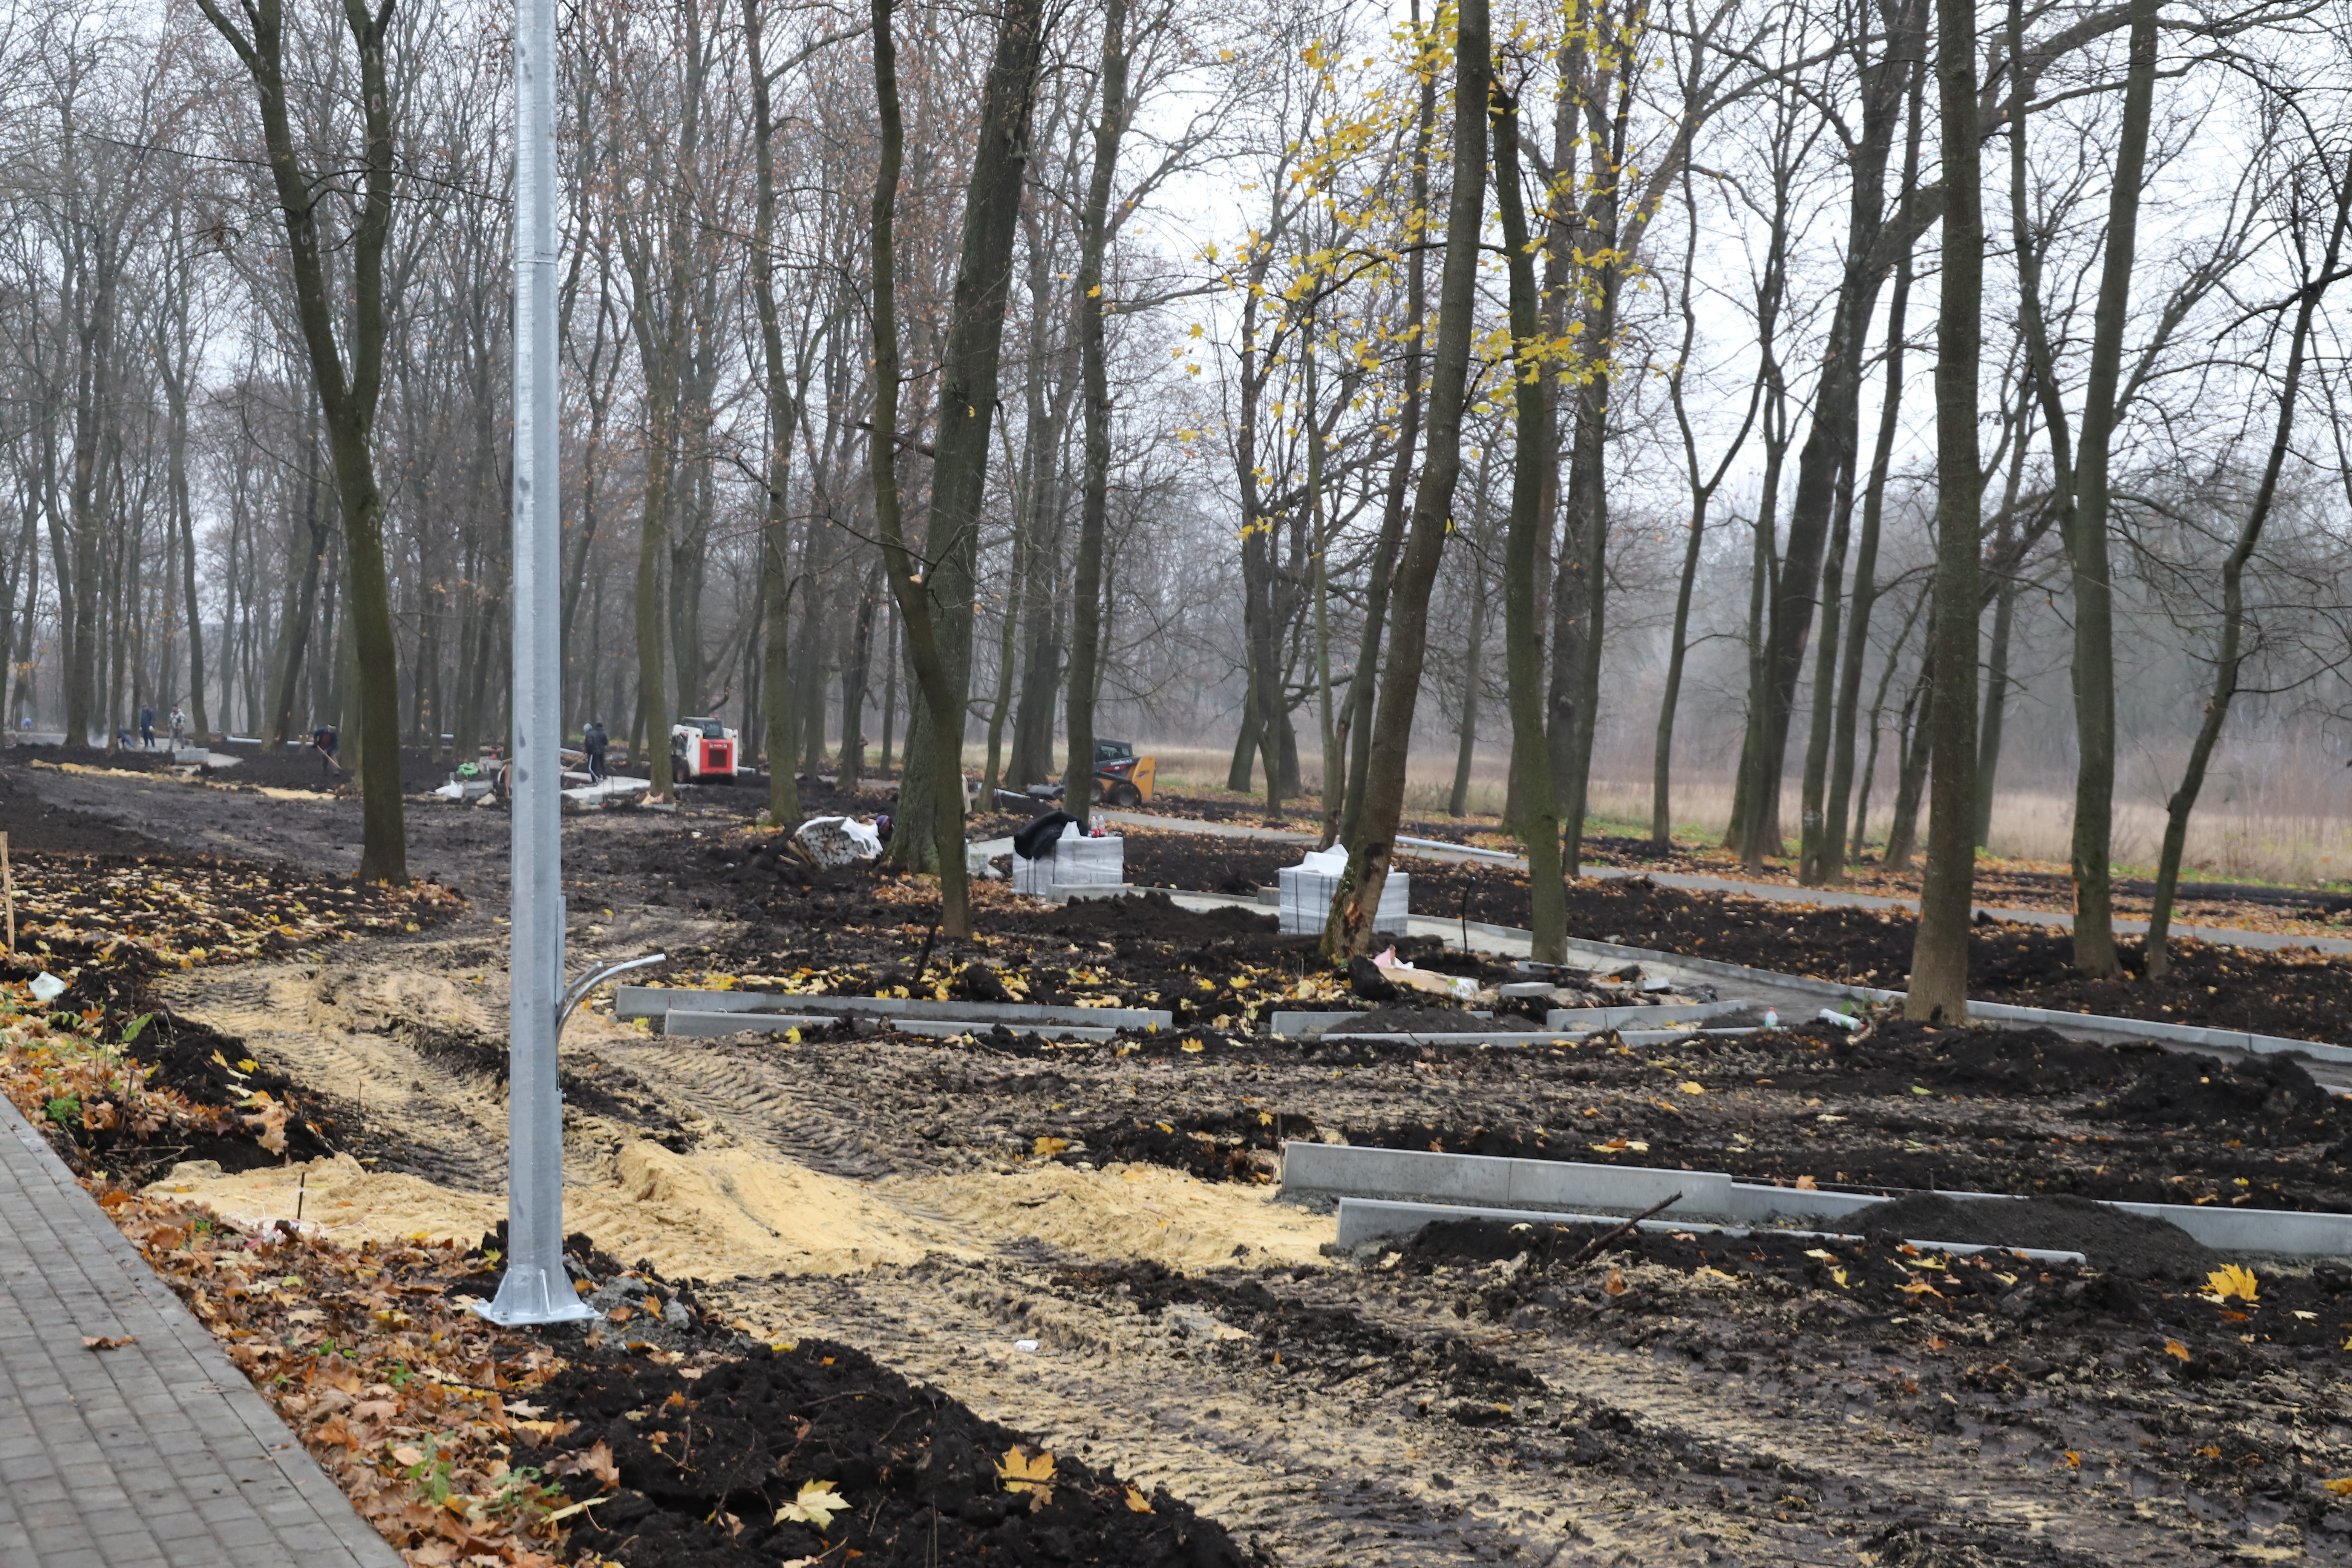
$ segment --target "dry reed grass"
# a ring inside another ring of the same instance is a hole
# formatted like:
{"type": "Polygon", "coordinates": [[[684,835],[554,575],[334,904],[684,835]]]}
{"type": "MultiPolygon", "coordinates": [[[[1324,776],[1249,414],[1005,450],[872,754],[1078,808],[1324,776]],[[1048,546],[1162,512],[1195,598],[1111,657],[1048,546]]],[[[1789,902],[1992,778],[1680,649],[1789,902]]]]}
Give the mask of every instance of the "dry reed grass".
{"type": "MultiPolygon", "coordinates": [[[[2352,879],[2352,821],[2314,801],[2279,798],[2281,791],[2247,791],[2231,803],[2201,806],[2192,821],[2183,860],[2185,874],[2193,878],[2318,886],[2352,879]]],[[[1988,851],[2006,860],[2064,865],[2069,858],[2073,799],[2063,788],[2018,787],[1997,792],[1988,851]]],[[[1694,845],[1719,842],[1729,815],[1731,786],[1727,776],[1678,781],[1672,798],[1675,837],[1694,845]]],[[[2116,868],[2128,873],[2153,869],[2166,822],[2161,801],[2123,798],[2116,801],[2113,846],[2116,868]]],[[[1647,834],[1652,783],[1645,777],[1595,780],[1587,819],[1592,831],[1612,834],[1647,834]]],[[[1223,795],[1230,750],[1199,746],[1144,746],[1157,756],[1160,784],[1186,793],[1223,795]]],[[[1443,816],[1449,803],[1454,766],[1451,752],[1416,755],[1408,769],[1407,816],[1443,816]]],[[[1507,756],[1481,750],[1475,759],[1465,804],[1471,821],[1496,821],[1505,800],[1507,756]]],[[[1866,841],[1883,846],[1892,820],[1892,771],[1884,769],[1872,796],[1866,841]]],[[[1320,794],[1319,758],[1301,758],[1306,793],[1320,794]]],[[[1786,825],[1793,829],[1801,783],[1792,777],[1784,785],[1786,825]]]]}

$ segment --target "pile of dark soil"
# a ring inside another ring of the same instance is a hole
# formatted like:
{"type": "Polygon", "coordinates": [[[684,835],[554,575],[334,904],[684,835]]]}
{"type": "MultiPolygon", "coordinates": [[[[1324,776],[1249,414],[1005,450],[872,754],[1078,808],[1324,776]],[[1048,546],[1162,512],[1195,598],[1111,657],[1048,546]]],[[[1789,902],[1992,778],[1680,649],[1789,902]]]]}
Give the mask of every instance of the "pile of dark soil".
{"type": "MultiPolygon", "coordinates": [[[[166,845],[85,812],[47,805],[30,788],[19,789],[9,773],[0,771],[0,832],[7,833],[11,854],[142,855],[168,852],[166,845]]],[[[11,763],[31,761],[20,752],[11,763]]]]}
{"type": "MultiPolygon", "coordinates": [[[[2070,1040],[2046,1028],[1944,1029],[1890,1016],[1881,1020],[1861,1039],[1811,1020],[1790,1034],[1817,1047],[1817,1060],[1806,1063],[1802,1081],[1811,1092],[1899,1096],[1917,1088],[1970,1094],[2054,1098],[2111,1089],[2129,1080],[2154,1058],[2178,1061],[2153,1047],[2117,1047],[2070,1040]]],[[[2210,1058],[2195,1058],[2210,1068],[2210,1058]]]]}
{"type": "Polygon", "coordinates": [[[2169,1222],[2117,1210],[2086,1199],[2065,1196],[2009,1200],[1963,1200],[1938,1194],[1912,1194],[1859,1211],[1840,1223],[1859,1232],[1935,1241],[2081,1252],[2092,1267],[2136,1279],[2159,1279],[2174,1283],[2197,1282],[2222,1263],[2220,1256],[2169,1222]]]}
{"type": "MultiPolygon", "coordinates": [[[[1075,900],[1058,907],[1030,905],[994,915],[988,922],[990,931],[1080,939],[1178,943],[1278,937],[1278,920],[1274,913],[1231,908],[1197,911],[1175,904],[1165,892],[1151,891],[1117,899],[1075,900]]],[[[1319,939],[1308,936],[1274,944],[1276,952],[1311,951],[1319,939]]]]}
{"type": "Polygon", "coordinates": [[[2116,1113],[2132,1121],[2166,1125],[2195,1124],[2210,1130],[2231,1131],[2268,1141],[2289,1129],[2333,1125],[2343,1116],[2343,1102],[2318,1086],[2298,1060],[2270,1055],[2235,1063],[2192,1055],[2149,1053],[2131,1088],[2114,1103],[2116,1113]]]}
{"type": "MultiPolygon", "coordinates": [[[[2255,1300],[2220,1296],[2193,1253],[2153,1248],[2137,1259],[2157,1265],[2147,1275],[2131,1272],[2132,1248],[2119,1235],[2107,1237],[2115,1265],[2029,1262],[1994,1252],[1958,1256],[1904,1246],[1896,1230],[1876,1228],[1861,1243],[1759,1232],[1747,1237],[1654,1231],[1614,1234],[1607,1224],[1515,1225],[1465,1220],[1433,1225],[1397,1246],[1390,1268],[1401,1289],[1421,1281],[1450,1294],[1461,1317],[1610,1336],[1664,1358],[1679,1350],[1726,1373],[1748,1374],[1768,1360],[1792,1384],[1810,1374],[1838,1382],[1843,1396],[1903,1411],[1930,1378],[1922,1363],[1947,1356],[1962,1391],[2059,1405],[2049,1384],[2107,1385],[2118,1378],[2242,1386],[2305,1363],[2329,1382],[2345,1357],[2340,1321],[2352,1303],[2352,1273],[2333,1266],[2259,1272],[2255,1300]],[[1703,1285],[1725,1310],[1755,1299],[1746,1287],[1772,1281],[1781,1289],[1760,1300],[1801,1298],[1794,1322],[1759,1339],[1729,1321],[1692,1333],[1693,1319],[1709,1310],[1689,1288],[1703,1285]],[[1877,1385],[1853,1376],[1854,1346],[1876,1343],[1898,1359],[1877,1385]],[[1811,1329],[1840,1347],[1793,1365],[1786,1341],[1811,1329]]],[[[2200,1427],[2179,1447],[2199,1486],[2245,1486],[2294,1461],[2275,1440],[2232,1438],[2226,1459],[2200,1427]]],[[[2157,1460],[2174,1444],[2143,1444],[2141,1458],[2157,1460]]]]}
{"type": "Polygon", "coordinates": [[[629,1568],[756,1568],[841,1556],[885,1568],[954,1563],[1156,1565],[1209,1568],[1247,1561],[1223,1529],[1161,1490],[1150,1495],[1068,1454],[1050,1455],[935,1390],[912,1385],[852,1346],[806,1340],[786,1348],[757,1347],[710,1366],[683,1369],[630,1356],[600,1357],[560,1373],[533,1396],[581,1424],[556,1442],[575,1456],[602,1445],[618,1473],[617,1489],[574,1524],[572,1545],[595,1550],[629,1568]],[[819,1507],[825,1522],[783,1516],[814,1493],[837,1497],[839,1511],[819,1507]]]}
{"type": "MultiPolygon", "coordinates": [[[[1737,1282],[1774,1279],[1825,1293],[1883,1321],[1890,1314],[1958,1326],[1988,1313],[2028,1330],[2130,1330],[2141,1364],[2228,1378],[2259,1370],[2261,1359],[2242,1352],[2244,1325],[2254,1323],[2263,1344],[2340,1352],[2340,1331],[2319,1317],[2336,1310],[2352,1278],[2332,1270],[2262,1275],[2256,1302],[2211,1300],[2205,1276],[2221,1261],[2174,1227],[2084,1204],[2087,1217],[2056,1204],[1961,1204],[1924,1195],[1865,1211],[1870,1235],[1857,1243],[1759,1231],[1744,1237],[1702,1232],[1622,1231],[1602,1222],[1509,1226],[1496,1221],[1440,1221],[1399,1245],[1399,1273],[1426,1278],[1442,1268],[1528,1260],[1480,1283],[1455,1302],[1458,1312],[1500,1321],[1527,1308],[1570,1316],[1676,1314],[1688,1309],[1673,1300],[1654,1300],[1627,1276],[1635,1264],[1657,1265],[1688,1276],[1706,1269],[1737,1282]],[[2019,1260],[2003,1253],[1941,1254],[1905,1244],[1906,1233],[1936,1241],[2002,1243],[2086,1252],[2084,1265],[2019,1260]],[[1967,1222],[1945,1210],[2042,1210],[2034,1219],[1975,1223],[2003,1233],[1973,1237],[1944,1233],[1967,1222]],[[2189,1347],[2189,1362],[2167,1355],[2166,1341],[2189,1347]],[[2034,1232],[2039,1239],[2019,1241],[2016,1230],[2034,1232]]],[[[1997,1371],[2038,1378],[2050,1363],[2019,1352],[1997,1371]]]]}
{"type": "Polygon", "coordinates": [[[1250,897],[1262,886],[1276,885],[1281,868],[1297,866],[1309,845],[1255,839],[1217,837],[1195,833],[1132,828],[1124,835],[1126,879],[1133,885],[1250,897]]]}

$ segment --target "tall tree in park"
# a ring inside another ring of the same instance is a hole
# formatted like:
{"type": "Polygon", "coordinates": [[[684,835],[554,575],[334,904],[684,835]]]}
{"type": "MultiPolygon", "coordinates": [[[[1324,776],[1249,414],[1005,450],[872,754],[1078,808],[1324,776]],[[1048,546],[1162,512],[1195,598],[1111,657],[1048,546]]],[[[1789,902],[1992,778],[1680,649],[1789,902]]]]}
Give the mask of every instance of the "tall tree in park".
{"type": "Polygon", "coordinates": [[[930,502],[920,564],[908,548],[895,469],[900,370],[896,306],[895,210],[905,147],[889,0],[873,0],[874,68],[882,133],[872,211],[875,412],[871,459],[877,527],[887,578],[906,626],[908,647],[928,721],[929,755],[908,752],[908,784],[928,773],[929,810],[904,814],[893,848],[900,860],[935,858],[942,892],[942,932],[957,938],[971,933],[963,847],[962,729],[969,680],[973,571],[1030,115],[1043,42],[1044,0],[1005,0],[982,93],[978,142],[970,173],[950,315],[941,358],[930,502]],[[928,815],[929,844],[918,840],[928,815]]]}
{"type": "Polygon", "coordinates": [[[1426,649],[1430,596],[1449,529],[1461,462],[1461,437],[1474,330],[1479,246],[1486,190],[1486,113],[1492,68],[1487,0],[1460,0],[1454,46],[1453,183],[1449,198],[1431,388],[1426,455],[1392,589],[1393,617],[1387,667],[1375,706],[1362,810],[1325,931],[1322,948],[1327,958],[1342,962],[1366,951],[1389,870],[1404,795],[1407,755],[1426,649]]]}
{"type": "Polygon", "coordinates": [[[2112,493],[2110,469],[2132,273],[2152,110],[2160,0],[2131,0],[2128,63],[2084,401],[2069,537],[2074,616],[2074,688],[2078,757],[2072,849],[2075,898],[2073,955],[2075,968],[2087,975],[2110,978],[2123,972],[2112,926],[2111,845],[2116,743],[2114,652],[2113,578],[2108,539],[2112,493]]]}
{"type": "Polygon", "coordinates": [[[1072,633],[1066,705],[1068,755],[1064,784],[1064,808],[1084,823],[1089,820],[1093,783],[1094,721],[1102,633],[1102,569],[1112,443],[1105,339],[1104,262],[1111,192],[1129,110],[1129,51],[1126,0],[1105,0],[1098,86],[1099,106],[1094,138],[1094,161],[1080,220],[1080,253],[1075,302],[1081,359],[1084,447],[1079,538],[1071,611],[1072,633]]]}
{"type": "Polygon", "coordinates": [[[1936,388],[1937,425],[1936,576],[1928,648],[1929,666],[1966,676],[1934,681],[1927,728],[1933,771],[1927,851],[1906,1007],[1907,1018],[1959,1023],[1967,1018],[1968,962],[1973,897],[1979,523],[1982,476],[1977,427],[1984,254],[1977,94],[1975,9],[1969,0],[1937,0],[1937,64],[1945,194],[1936,388]]]}
{"type": "Polygon", "coordinates": [[[394,1],[343,0],[341,16],[355,54],[362,121],[356,208],[347,237],[327,232],[320,208],[337,198],[338,184],[304,163],[289,114],[283,0],[247,0],[240,24],[212,0],[197,0],[206,18],[235,52],[253,86],[286,237],[297,318],[321,408],[342,520],[351,623],[358,667],[359,773],[363,793],[362,879],[406,881],[404,804],[401,796],[397,669],[383,545],[383,502],[375,474],[373,447],[387,331],[384,256],[393,221],[394,134],[386,62],[394,1]],[[327,252],[347,243],[351,286],[349,305],[329,289],[327,252]],[[338,339],[339,326],[348,333],[348,352],[338,339]]]}
{"type": "Polygon", "coordinates": [[[1565,962],[1566,915],[1559,819],[1545,736],[1542,651],[1537,591],[1538,545],[1549,521],[1542,508],[1545,482],[1541,461],[1550,414],[1547,388],[1554,374],[1539,313],[1538,287],[1520,180],[1518,89],[1498,79],[1494,84],[1493,157],[1507,274],[1515,413],[1513,479],[1504,554],[1504,580],[1507,691],[1515,754],[1524,769],[1521,834],[1528,852],[1531,912],[1530,957],[1541,963],[1565,962]]]}
{"type": "Polygon", "coordinates": [[[775,281],[777,199],[774,161],[775,123],[771,103],[772,81],[784,67],[771,68],[767,62],[762,0],[744,0],[746,61],[750,76],[755,163],[755,218],[751,258],[765,376],[767,450],[762,479],[764,503],[758,551],[760,606],[765,639],[761,689],[769,763],[771,821],[783,825],[801,814],[790,742],[793,713],[789,626],[790,489],[792,445],[797,417],[775,281]]]}

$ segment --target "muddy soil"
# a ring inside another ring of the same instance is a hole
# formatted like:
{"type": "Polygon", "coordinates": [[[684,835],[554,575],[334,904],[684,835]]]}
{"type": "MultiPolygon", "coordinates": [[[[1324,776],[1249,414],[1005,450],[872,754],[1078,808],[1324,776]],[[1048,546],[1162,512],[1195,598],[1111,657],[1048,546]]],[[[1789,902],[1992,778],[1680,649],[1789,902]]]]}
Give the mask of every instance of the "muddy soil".
{"type": "Polygon", "coordinates": [[[136,854],[162,852],[167,847],[163,842],[100,816],[52,804],[27,778],[28,770],[37,770],[39,764],[26,762],[21,752],[12,752],[0,774],[0,831],[7,832],[12,854],[43,851],[79,854],[136,854]]]}
{"type": "MultiPolygon", "coordinates": [[[[1853,1244],[1558,1231],[1439,1236],[1343,1259],[1298,1246],[1329,1220],[1272,1199],[1280,1142],[1301,1136],[1712,1169],[1819,1186],[1951,1187],[2352,1209],[2343,1111],[2285,1064],[2242,1069],[2161,1052],[1882,1024],[1859,1039],[1826,1027],[1653,1047],[1401,1047],[1270,1039],[1256,1026],[1271,1005],[1343,1005],[1347,988],[1249,910],[1203,917],[1169,906],[1040,907],[983,893],[978,941],[936,940],[922,883],[861,873],[801,876],[771,865],[725,816],[571,818],[564,826],[575,963],[659,947],[677,955],[670,979],[837,988],[884,982],[1181,1007],[1178,1027],[1085,1047],[996,1035],[961,1043],[842,1027],[803,1038],[673,1039],[583,1018],[566,1040],[567,1168],[584,1208],[629,1154],[637,1181],[742,1209],[728,1236],[746,1248],[805,1202],[867,1205],[859,1256],[779,1261],[694,1288],[709,1312],[774,1342],[840,1343],[1033,1443],[1184,1505],[1281,1563],[2201,1563],[2250,1554],[2352,1558],[2352,1516],[2323,1483],[2352,1472],[2352,1385],[2344,1375],[2352,1273],[2257,1265],[2258,1299],[2220,1295],[2208,1280],[1906,1256],[1884,1236],[1853,1244]]],[[[167,976],[173,1002],[297,1083],[363,1094],[364,1157],[439,1191],[496,1192],[502,1137],[503,817],[416,808],[412,864],[466,887],[476,905],[449,928],[355,943],[334,959],[167,976]]],[[[344,869],[356,856],[356,808],[120,778],[44,775],[62,804],[192,847],[237,834],[344,869]]],[[[1667,947],[1632,918],[1590,932],[1667,947]]]]}
{"type": "Polygon", "coordinates": [[[849,1551],[877,1568],[911,1568],[941,1563],[1239,1567],[1244,1560],[1224,1531],[1163,1490],[1150,1496],[1072,1455],[1044,1456],[1021,1436],[930,1388],[918,1387],[853,1346],[814,1338],[773,1347],[755,1342],[711,1366],[676,1368],[635,1357],[602,1357],[563,1372],[536,1393],[538,1399],[580,1425],[553,1446],[573,1455],[603,1444],[619,1474],[618,1489],[573,1533],[572,1542],[640,1568],[761,1568],[849,1551]],[[785,1516],[812,1489],[838,1497],[845,1518],[785,1516]],[[1005,1472],[1047,1478],[1009,1490],[1005,1472]]]}

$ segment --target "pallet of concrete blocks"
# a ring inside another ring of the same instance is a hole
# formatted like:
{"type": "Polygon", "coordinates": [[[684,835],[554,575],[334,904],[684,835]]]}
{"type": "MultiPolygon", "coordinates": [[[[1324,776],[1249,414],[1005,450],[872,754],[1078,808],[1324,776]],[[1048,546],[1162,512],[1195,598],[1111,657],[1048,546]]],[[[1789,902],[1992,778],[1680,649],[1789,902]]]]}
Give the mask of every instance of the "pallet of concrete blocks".
{"type": "MultiPolygon", "coordinates": [[[[1297,867],[1281,868],[1279,875],[1278,922],[1281,932],[1294,934],[1320,933],[1326,927],[1333,900],[1347,867],[1347,851],[1336,846],[1330,849],[1308,852],[1297,867]]],[[[1410,876],[1391,869],[1385,882],[1372,925],[1375,931],[1401,935],[1407,932],[1410,876]]]]}
{"type": "Polygon", "coordinates": [[[1060,837],[1047,846],[1045,853],[1032,860],[1015,852],[1013,858],[1014,891],[1024,895],[1050,899],[1056,888],[1117,886],[1124,883],[1124,839],[1118,836],[1088,837],[1077,823],[1065,823],[1060,837]]]}

